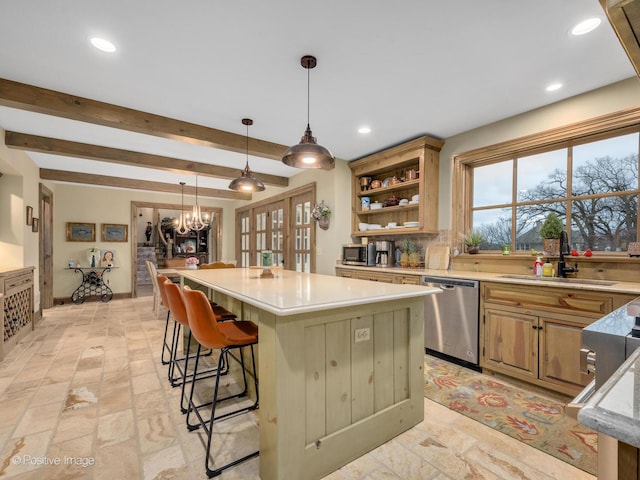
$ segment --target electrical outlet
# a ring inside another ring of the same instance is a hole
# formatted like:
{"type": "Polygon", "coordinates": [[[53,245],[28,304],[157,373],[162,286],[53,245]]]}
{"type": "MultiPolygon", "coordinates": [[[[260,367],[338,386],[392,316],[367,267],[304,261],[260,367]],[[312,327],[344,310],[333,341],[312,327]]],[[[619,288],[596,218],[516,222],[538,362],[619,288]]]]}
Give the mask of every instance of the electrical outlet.
{"type": "Polygon", "coordinates": [[[363,328],[359,329],[356,329],[354,333],[355,335],[354,342],[356,343],[370,340],[370,328],[363,328]]]}

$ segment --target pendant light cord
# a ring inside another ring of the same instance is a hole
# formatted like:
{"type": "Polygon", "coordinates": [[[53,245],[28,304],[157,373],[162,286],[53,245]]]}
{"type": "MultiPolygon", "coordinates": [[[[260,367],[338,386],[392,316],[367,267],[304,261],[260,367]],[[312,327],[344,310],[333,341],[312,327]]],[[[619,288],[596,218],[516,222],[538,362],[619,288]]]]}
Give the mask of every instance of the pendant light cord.
{"type": "Polygon", "coordinates": [[[249,127],[249,123],[247,123],[246,126],[246,169],[250,168],[249,167],[248,159],[249,153],[249,133],[248,135],[249,127]]]}
{"type": "Polygon", "coordinates": [[[310,69],[311,68],[307,67],[308,80],[307,91],[307,112],[308,110],[307,119],[307,123],[309,127],[310,121],[310,69]]]}

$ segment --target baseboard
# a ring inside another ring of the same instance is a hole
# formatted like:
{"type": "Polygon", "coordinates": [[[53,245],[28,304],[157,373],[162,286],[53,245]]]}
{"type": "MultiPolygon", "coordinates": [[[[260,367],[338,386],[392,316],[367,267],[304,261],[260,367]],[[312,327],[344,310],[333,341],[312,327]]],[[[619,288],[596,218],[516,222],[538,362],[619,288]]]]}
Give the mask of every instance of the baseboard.
{"type": "MultiPolygon", "coordinates": [[[[54,306],[59,305],[66,305],[73,304],[71,297],[54,297],[53,302],[54,306]]],[[[132,298],[132,292],[123,292],[121,293],[114,293],[112,299],[125,299],[132,298]]],[[[85,297],[85,302],[101,302],[100,297],[98,296],[92,296],[88,297],[85,297]]]]}

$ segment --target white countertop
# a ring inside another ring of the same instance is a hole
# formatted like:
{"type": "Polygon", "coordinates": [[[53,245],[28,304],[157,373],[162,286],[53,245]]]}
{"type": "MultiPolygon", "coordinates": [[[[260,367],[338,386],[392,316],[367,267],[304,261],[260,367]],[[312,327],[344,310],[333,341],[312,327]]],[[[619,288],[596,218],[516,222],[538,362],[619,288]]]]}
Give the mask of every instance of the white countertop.
{"type": "Polygon", "coordinates": [[[301,273],[284,270],[274,270],[275,278],[261,278],[262,269],[236,268],[234,269],[178,270],[178,274],[217,291],[280,316],[290,315],[406,298],[413,298],[441,292],[440,289],[423,286],[381,283],[326,275],[301,273]]]}
{"type": "Polygon", "coordinates": [[[578,413],[578,419],[580,423],[594,430],[605,434],[631,445],[640,448],[640,348],[637,348],[623,364],[587,402],[578,413]]]}

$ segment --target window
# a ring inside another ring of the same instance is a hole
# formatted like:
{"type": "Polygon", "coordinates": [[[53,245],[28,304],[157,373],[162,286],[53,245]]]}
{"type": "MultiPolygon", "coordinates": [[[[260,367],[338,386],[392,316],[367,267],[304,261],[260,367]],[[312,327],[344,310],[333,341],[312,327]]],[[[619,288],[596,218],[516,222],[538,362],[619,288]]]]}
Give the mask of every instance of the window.
{"type": "Polygon", "coordinates": [[[311,184],[242,208],[236,211],[237,226],[236,245],[240,266],[244,267],[261,264],[262,251],[267,250],[272,251],[274,265],[282,265],[287,269],[302,272],[315,272],[315,232],[310,215],[315,195],[315,184],[311,184]]]}
{"type": "Polygon", "coordinates": [[[483,250],[499,250],[502,244],[509,244],[514,251],[543,250],[539,230],[548,212],[556,212],[565,225],[572,248],[604,252],[626,252],[629,243],[638,241],[638,202],[639,188],[638,167],[640,143],[640,115],[636,112],[634,122],[628,122],[628,118],[616,129],[610,127],[615,114],[605,117],[607,128],[599,131],[598,121],[591,122],[589,128],[565,127],[570,133],[579,129],[579,134],[562,135],[561,129],[460,155],[454,159],[456,163],[454,185],[468,185],[454,190],[454,203],[462,205],[462,218],[453,219],[459,233],[473,228],[481,231],[486,239],[483,250]]]}

